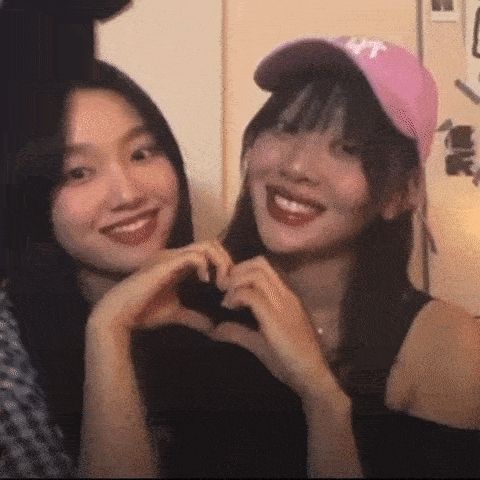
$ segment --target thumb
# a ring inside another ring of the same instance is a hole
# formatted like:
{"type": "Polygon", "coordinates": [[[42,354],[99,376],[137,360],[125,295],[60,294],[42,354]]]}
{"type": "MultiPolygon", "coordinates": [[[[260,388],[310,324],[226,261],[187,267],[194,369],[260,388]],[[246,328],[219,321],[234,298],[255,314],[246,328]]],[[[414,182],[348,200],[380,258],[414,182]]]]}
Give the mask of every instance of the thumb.
{"type": "Polygon", "coordinates": [[[197,331],[206,335],[210,337],[209,333],[213,330],[215,326],[213,322],[206,316],[198,312],[186,309],[187,308],[180,307],[172,318],[172,321],[167,321],[168,324],[173,324],[182,325],[197,331]]]}
{"type": "Polygon", "coordinates": [[[257,331],[235,322],[223,322],[211,330],[208,335],[212,340],[235,344],[253,353],[262,363],[266,364],[267,360],[267,345],[263,336],[257,331]]]}

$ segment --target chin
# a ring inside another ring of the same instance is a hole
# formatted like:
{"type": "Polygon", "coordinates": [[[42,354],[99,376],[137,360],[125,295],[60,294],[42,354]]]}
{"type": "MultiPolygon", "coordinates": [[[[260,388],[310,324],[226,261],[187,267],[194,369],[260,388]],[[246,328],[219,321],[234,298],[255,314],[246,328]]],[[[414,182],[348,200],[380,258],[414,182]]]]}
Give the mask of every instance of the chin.
{"type": "Polygon", "coordinates": [[[77,262],[89,271],[98,274],[102,276],[120,279],[125,277],[139,270],[146,262],[149,258],[125,258],[125,256],[120,256],[117,258],[113,254],[107,258],[103,257],[77,258],[77,262]]]}
{"type": "Polygon", "coordinates": [[[145,245],[127,249],[121,248],[113,248],[109,249],[98,256],[95,265],[99,265],[99,268],[105,267],[105,269],[130,274],[141,268],[148,262],[152,260],[160,251],[164,249],[164,242],[153,242],[145,245]]]}
{"type": "Polygon", "coordinates": [[[351,250],[352,246],[349,242],[343,243],[340,239],[337,241],[319,242],[318,239],[300,238],[296,238],[292,235],[287,233],[283,235],[279,232],[268,231],[270,232],[259,232],[262,241],[266,248],[271,254],[282,257],[303,258],[317,259],[334,257],[347,250],[351,250]]]}
{"type": "Polygon", "coordinates": [[[273,254],[278,255],[294,255],[308,252],[310,249],[302,239],[292,238],[292,235],[287,232],[276,232],[272,230],[268,230],[267,232],[263,232],[259,231],[260,237],[267,250],[273,254]]]}
{"type": "Polygon", "coordinates": [[[105,270],[117,273],[121,275],[129,275],[136,272],[138,270],[147,262],[148,258],[141,259],[129,259],[126,262],[124,257],[122,261],[105,263],[105,270]]]}

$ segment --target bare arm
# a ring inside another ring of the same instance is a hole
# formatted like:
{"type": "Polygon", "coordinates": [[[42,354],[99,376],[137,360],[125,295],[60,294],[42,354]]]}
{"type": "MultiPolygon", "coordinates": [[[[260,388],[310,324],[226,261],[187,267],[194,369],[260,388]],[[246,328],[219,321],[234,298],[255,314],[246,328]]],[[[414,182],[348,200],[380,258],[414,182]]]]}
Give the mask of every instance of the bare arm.
{"type": "Polygon", "coordinates": [[[159,462],[147,425],[144,406],[138,386],[131,356],[131,334],[134,329],[147,328],[174,323],[183,324],[203,332],[212,327],[208,319],[179,316],[180,306],[176,293],[178,282],[187,274],[194,272],[203,280],[208,281],[208,267],[211,263],[216,269],[217,282],[223,281],[230,266],[230,258],[217,242],[206,242],[174,250],[164,251],[155,262],[132,275],[113,287],[96,305],[88,321],[86,332],[85,378],[81,452],[80,461],[81,474],[90,477],[153,477],[159,473],[157,466],[159,462]]]}
{"type": "Polygon", "coordinates": [[[84,415],[82,429],[82,445],[80,461],[80,473],[87,477],[154,477],[158,475],[157,464],[151,438],[146,425],[144,406],[140,395],[130,354],[130,335],[126,333],[114,335],[101,327],[102,319],[90,319],[87,329],[85,366],[86,372],[84,390],[84,415]]]}
{"type": "Polygon", "coordinates": [[[339,390],[336,394],[330,395],[328,399],[322,397],[311,397],[303,399],[303,407],[306,418],[308,431],[308,440],[307,438],[309,476],[314,478],[323,477],[344,477],[353,478],[362,477],[362,472],[354,439],[351,422],[351,400],[339,390]]]}
{"type": "Polygon", "coordinates": [[[255,258],[232,267],[224,303],[227,308],[249,307],[259,323],[259,331],[254,331],[238,324],[225,323],[218,326],[211,336],[217,339],[238,344],[254,353],[265,365],[275,377],[291,387],[301,397],[308,428],[308,470],[311,477],[361,477],[362,473],[351,425],[351,402],[347,395],[341,390],[322,353],[317,334],[299,299],[283,282],[264,258],[255,258]]]}

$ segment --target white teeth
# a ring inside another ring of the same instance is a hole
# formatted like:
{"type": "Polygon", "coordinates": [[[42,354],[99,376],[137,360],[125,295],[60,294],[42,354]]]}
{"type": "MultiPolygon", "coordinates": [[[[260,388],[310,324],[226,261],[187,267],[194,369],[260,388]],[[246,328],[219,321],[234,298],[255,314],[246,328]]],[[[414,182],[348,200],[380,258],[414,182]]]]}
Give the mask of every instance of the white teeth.
{"type": "Polygon", "coordinates": [[[315,212],[315,208],[309,205],[304,204],[291,200],[285,198],[277,194],[274,197],[274,201],[279,207],[292,213],[301,214],[310,214],[315,212]]]}
{"type": "Polygon", "coordinates": [[[132,232],[143,227],[145,225],[151,220],[151,216],[147,218],[140,219],[132,223],[125,225],[116,227],[110,231],[112,232],[110,233],[117,233],[132,232]]]}

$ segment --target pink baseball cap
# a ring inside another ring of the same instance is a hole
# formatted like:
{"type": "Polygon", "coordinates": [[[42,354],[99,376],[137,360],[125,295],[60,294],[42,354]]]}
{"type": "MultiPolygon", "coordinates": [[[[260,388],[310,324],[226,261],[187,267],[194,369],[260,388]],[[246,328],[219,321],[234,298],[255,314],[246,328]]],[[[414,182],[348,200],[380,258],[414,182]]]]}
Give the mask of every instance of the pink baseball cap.
{"type": "Polygon", "coordinates": [[[416,141],[420,159],[423,164],[428,157],[437,124],[438,95],[435,81],[430,73],[420,62],[417,57],[400,46],[384,41],[368,38],[348,37],[336,38],[307,38],[295,40],[279,46],[263,59],[258,65],[254,75],[255,82],[264,90],[275,91],[287,80],[300,76],[306,76],[327,71],[332,72],[345,72],[355,66],[362,72],[387,115],[400,132],[416,141]]]}

